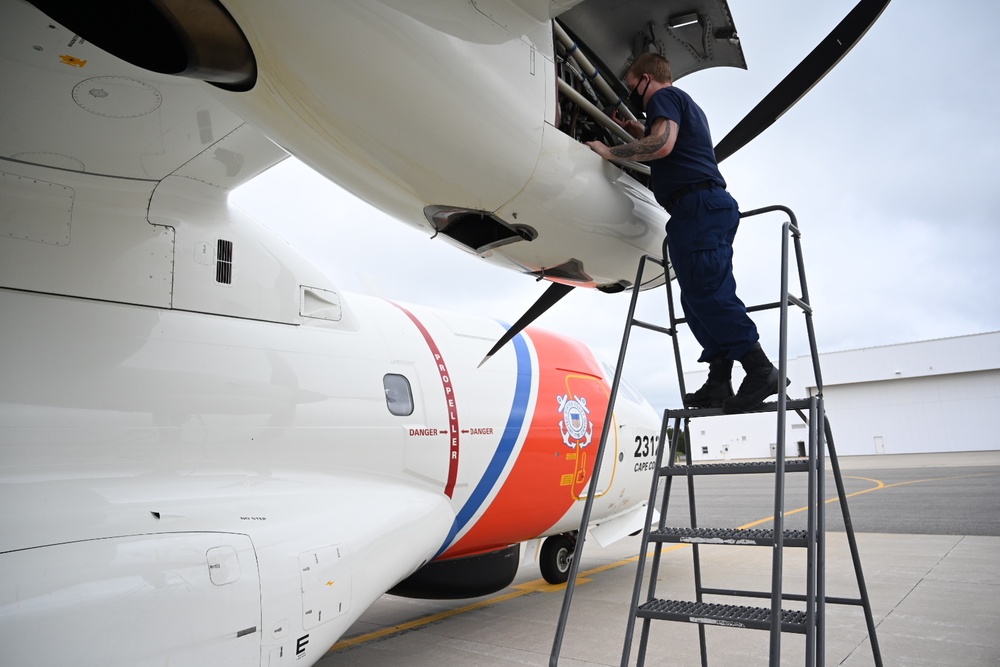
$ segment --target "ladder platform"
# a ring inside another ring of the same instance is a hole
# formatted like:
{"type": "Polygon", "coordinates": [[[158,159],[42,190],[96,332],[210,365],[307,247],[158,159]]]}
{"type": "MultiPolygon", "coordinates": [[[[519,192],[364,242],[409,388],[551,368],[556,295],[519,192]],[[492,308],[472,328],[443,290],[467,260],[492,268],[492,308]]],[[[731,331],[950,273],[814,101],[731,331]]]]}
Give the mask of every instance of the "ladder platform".
{"type": "MultiPolygon", "coordinates": [[[[697,528],[682,527],[667,527],[649,532],[649,538],[650,542],[732,545],[775,546],[774,532],[772,529],[697,528]]],[[[783,545],[790,547],[808,547],[808,532],[804,530],[783,530],[783,545]]]]}
{"type": "MultiPolygon", "coordinates": [[[[661,467],[659,472],[660,476],[698,475],[727,474],[776,473],[776,461],[741,461],[710,464],[676,465],[665,466],[661,467]]],[[[807,459],[785,460],[785,472],[808,472],[810,465],[807,459]]]]}
{"type": "MultiPolygon", "coordinates": [[[[767,630],[771,630],[771,612],[769,608],[686,601],[654,599],[638,607],[636,617],[651,619],[696,623],[716,626],[767,630]]],[[[802,611],[781,609],[781,632],[806,634],[808,623],[807,614],[802,611]]]]}
{"type": "MultiPolygon", "coordinates": [[[[726,413],[720,408],[693,408],[671,409],[666,410],[666,418],[692,418],[716,416],[730,416],[736,414],[744,414],[778,412],[778,401],[764,403],[756,408],[751,410],[742,411],[737,413],[726,413]]],[[[801,410],[809,408],[809,399],[794,399],[788,398],[786,401],[786,410],[801,410]]]]}

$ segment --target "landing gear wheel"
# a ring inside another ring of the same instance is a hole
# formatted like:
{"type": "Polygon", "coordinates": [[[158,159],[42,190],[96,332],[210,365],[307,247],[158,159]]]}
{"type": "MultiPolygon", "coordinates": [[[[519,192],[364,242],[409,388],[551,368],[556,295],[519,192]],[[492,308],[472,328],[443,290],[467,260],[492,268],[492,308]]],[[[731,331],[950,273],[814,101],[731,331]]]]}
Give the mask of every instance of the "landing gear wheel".
{"type": "Polygon", "coordinates": [[[539,559],[541,574],[546,581],[551,584],[559,584],[567,582],[575,550],[576,541],[565,535],[555,535],[546,538],[541,547],[539,559]]]}

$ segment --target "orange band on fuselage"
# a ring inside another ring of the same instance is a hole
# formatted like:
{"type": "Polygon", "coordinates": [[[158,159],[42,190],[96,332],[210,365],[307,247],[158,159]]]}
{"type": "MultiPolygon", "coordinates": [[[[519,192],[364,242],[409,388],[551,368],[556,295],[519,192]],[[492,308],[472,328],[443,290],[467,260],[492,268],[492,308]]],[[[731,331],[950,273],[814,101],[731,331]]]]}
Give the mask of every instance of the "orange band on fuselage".
{"type": "Polygon", "coordinates": [[[538,389],[530,425],[524,444],[509,474],[489,506],[468,532],[442,555],[447,558],[505,547],[543,534],[564,516],[585,489],[593,472],[600,437],[609,399],[609,390],[601,375],[600,367],[588,348],[577,341],[547,332],[529,329],[528,333],[538,355],[538,389]]]}

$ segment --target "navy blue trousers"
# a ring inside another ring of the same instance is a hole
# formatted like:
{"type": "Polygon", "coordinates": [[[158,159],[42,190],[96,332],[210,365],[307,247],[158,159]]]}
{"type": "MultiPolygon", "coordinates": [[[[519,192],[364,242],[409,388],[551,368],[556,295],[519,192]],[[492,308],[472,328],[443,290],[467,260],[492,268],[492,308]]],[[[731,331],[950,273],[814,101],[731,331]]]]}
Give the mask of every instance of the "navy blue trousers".
{"type": "Polygon", "coordinates": [[[733,243],[739,224],[738,204],[727,191],[719,188],[692,192],[673,202],[667,227],[669,255],[680,290],[680,301],[692,333],[703,349],[699,361],[706,362],[721,358],[739,360],[758,342],[759,336],[755,325],[748,315],[745,304],[737,297],[732,263],[733,243]]]}

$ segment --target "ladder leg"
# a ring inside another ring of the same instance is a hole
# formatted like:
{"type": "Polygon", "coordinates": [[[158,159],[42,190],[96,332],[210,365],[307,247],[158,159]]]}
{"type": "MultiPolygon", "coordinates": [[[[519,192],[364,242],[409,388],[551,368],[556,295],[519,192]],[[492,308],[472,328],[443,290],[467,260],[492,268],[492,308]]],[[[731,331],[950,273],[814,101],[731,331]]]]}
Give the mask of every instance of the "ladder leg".
{"type": "Polygon", "coordinates": [[[795,215],[788,210],[790,218],[790,230],[794,248],[803,311],[817,391],[815,411],[810,405],[809,431],[810,447],[815,447],[815,460],[810,452],[810,476],[816,475],[816,496],[811,501],[816,505],[815,531],[815,541],[810,537],[810,546],[815,545],[813,556],[815,560],[814,578],[815,584],[814,619],[809,626],[814,635],[811,649],[807,647],[807,656],[813,656],[816,664],[822,667],[825,663],[825,546],[826,542],[825,499],[825,474],[824,455],[826,448],[823,428],[819,425],[825,423],[825,410],[822,398],[823,384],[804,263],[801,241],[801,235],[795,215]]]}
{"type": "Polygon", "coordinates": [[[809,463],[807,501],[807,549],[806,596],[807,600],[806,665],[810,667],[815,664],[817,624],[817,582],[816,571],[818,567],[817,557],[817,515],[823,508],[819,501],[817,491],[817,461],[816,398],[810,400],[808,423],[808,451],[809,463]]]}
{"type": "MultiPolygon", "coordinates": [[[[642,535],[636,569],[635,580],[626,628],[621,661],[621,667],[628,667],[635,625],[637,607],[643,579],[646,556],[649,544],[649,531],[660,477],[659,472],[662,463],[664,447],[662,443],[667,442],[667,426],[669,422],[669,411],[664,411],[660,435],[660,444],[656,456],[656,468],[653,475],[648,500],[645,526],[642,535]]],[[[668,458],[668,465],[674,465],[679,442],[680,418],[675,418],[673,431],[669,439],[668,458]]],[[[665,481],[659,523],[662,528],[665,523],[673,477],[669,475],[665,481]]],[[[648,600],[653,597],[658,569],[661,545],[657,544],[654,555],[648,600]]],[[[650,620],[643,619],[638,659],[638,665],[643,664],[650,620]]]]}
{"type": "Polygon", "coordinates": [[[822,426],[825,422],[825,404],[821,395],[817,400],[817,420],[812,428],[816,429],[817,453],[816,469],[817,473],[817,502],[820,508],[817,519],[817,606],[817,665],[825,665],[825,653],[826,591],[826,510],[825,457],[826,445],[825,430],[822,426]]]}
{"type": "Polygon", "coordinates": [[[849,545],[856,575],[859,592],[863,607],[871,646],[876,667],[882,667],[882,659],[869,597],[860,560],[860,556],[847,502],[847,498],[837,456],[830,423],[828,418],[824,418],[824,428],[831,467],[837,489],[849,545]]]}
{"type": "MultiPolygon", "coordinates": [[[[704,589],[702,579],[699,544],[695,543],[692,547],[692,555],[693,571],[696,601],[701,604],[704,600],[704,589]]],[[[688,486],[689,516],[692,529],[698,527],[698,523],[695,498],[694,477],[689,469],[686,477],[688,486]]],[[[699,647],[702,667],[708,667],[706,631],[704,624],[698,623],[699,647]]],[[[691,441],[689,425],[690,420],[685,420],[685,435],[687,446],[690,449],[691,441]]]]}

